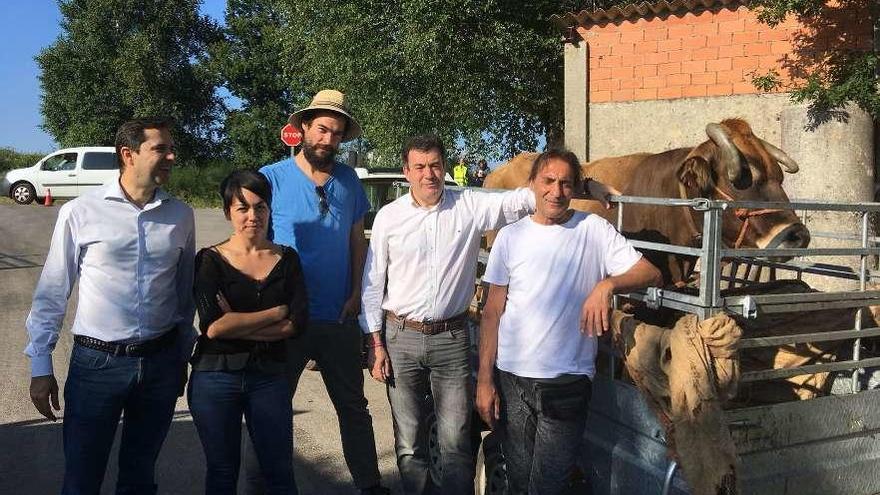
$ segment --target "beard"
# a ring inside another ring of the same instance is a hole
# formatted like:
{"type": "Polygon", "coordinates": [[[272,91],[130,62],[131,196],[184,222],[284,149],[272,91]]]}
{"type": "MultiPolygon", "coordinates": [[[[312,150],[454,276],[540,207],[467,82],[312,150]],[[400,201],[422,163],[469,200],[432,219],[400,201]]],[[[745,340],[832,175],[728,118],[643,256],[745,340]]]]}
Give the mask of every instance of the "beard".
{"type": "Polygon", "coordinates": [[[338,149],[331,146],[323,145],[314,145],[306,140],[304,140],[302,147],[303,154],[310,164],[320,170],[326,170],[332,167],[335,161],[335,157],[338,149]]]}

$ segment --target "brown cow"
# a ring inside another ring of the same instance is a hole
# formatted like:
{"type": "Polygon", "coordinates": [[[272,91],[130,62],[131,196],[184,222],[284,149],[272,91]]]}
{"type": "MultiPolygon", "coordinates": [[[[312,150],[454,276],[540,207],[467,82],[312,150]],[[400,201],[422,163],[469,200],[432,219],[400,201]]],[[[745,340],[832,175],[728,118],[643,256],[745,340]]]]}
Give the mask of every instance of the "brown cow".
{"type": "MultiPolygon", "coordinates": [[[[670,198],[709,198],[723,200],[790,201],[782,188],[783,172],[796,173],[799,167],[785,152],[755,136],[747,122],[739,119],[729,119],[719,123],[711,123],[706,126],[708,140],[692,148],[681,148],[657,154],[643,153],[597,160],[584,166],[584,175],[616,187],[625,195],[670,198]]],[[[810,233],[791,210],[729,210],[724,213],[722,231],[726,246],[770,248],[774,247],[795,248],[807,247],[810,240],[810,233]]],[[[699,245],[702,231],[702,214],[686,207],[675,208],[633,204],[625,206],[622,230],[631,238],[689,246],[699,245]]],[[[523,153],[487,176],[484,187],[508,189],[525,185],[535,153],[523,153]]],[[[694,268],[693,258],[649,253],[649,258],[663,271],[665,283],[686,282],[694,268]]],[[[599,214],[615,223],[617,212],[604,210],[594,201],[573,202],[574,208],[599,214]]]]}

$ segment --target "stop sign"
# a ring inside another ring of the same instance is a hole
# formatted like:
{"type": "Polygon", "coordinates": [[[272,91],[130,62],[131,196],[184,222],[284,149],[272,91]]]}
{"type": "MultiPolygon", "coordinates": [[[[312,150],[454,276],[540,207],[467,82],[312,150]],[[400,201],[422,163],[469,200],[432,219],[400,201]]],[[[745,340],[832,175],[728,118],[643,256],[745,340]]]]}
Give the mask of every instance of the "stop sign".
{"type": "Polygon", "coordinates": [[[295,128],[292,124],[288,123],[281,130],[280,136],[283,143],[288,146],[293,147],[300,145],[302,141],[302,134],[300,130],[295,128]]]}

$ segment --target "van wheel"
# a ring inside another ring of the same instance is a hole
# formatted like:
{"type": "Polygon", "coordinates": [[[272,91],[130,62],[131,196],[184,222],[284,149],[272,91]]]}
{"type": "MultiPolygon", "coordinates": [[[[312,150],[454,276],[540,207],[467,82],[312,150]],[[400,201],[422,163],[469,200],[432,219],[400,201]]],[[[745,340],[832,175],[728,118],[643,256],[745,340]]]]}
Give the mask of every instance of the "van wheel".
{"type": "Polygon", "coordinates": [[[504,495],[508,494],[506,466],[500,443],[500,436],[494,432],[490,432],[483,440],[477,453],[476,464],[475,495],[504,495]]]}
{"type": "Polygon", "coordinates": [[[16,203],[24,205],[29,204],[35,200],[35,189],[29,182],[18,182],[11,187],[10,192],[10,196],[16,203]]]}

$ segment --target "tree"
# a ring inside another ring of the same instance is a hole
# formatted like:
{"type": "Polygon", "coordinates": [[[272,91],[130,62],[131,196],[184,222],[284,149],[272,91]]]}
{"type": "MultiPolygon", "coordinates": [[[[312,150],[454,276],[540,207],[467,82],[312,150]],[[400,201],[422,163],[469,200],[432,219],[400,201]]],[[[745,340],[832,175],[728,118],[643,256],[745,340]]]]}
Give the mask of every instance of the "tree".
{"type": "Polygon", "coordinates": [[[561,34],[549,20],[551,15],[574,9],[573,1],[531,1],[527,8],[513,0],[454,0],[450,1],[398,0],[393,2],[374,0],[352,0],[344,2],[283,2],[288,22],[282,30],[283,58],[296,75],[289,84],[291,108],[306,104],[310,95],[323,87],[336,87],[350,96],[371,148],[392,163],[406,137],[421,132],[438,132],[450,146],[460,143],[471,153],[497,158],[536,147],[539,136],[546,135],[549,143],[561,140],[563,119],[562,54],[561,34]]]}
{"type": "Polygon", "coordinates": [[[116,129],[123,122],[135,116],[162,115],[175,118],[176,141],[180,156],[185,159],[216,154],[216,120],[222,107],[215,93],[215,83],[210,73],[201,65],[206,45],[216,39],[218,28],[211,20],[198,14],[199,0],[60,0],[62,35],[36,57],[41,73],[43,127],[62,146],[91,145],[112,145],[116,129]]]}
{"type": "Polygon", "coordinates": [[[296,61],[283,56],[285,28],[289,21],[286,16],[288,11],[279,0],[228,0],[224,38],[211,45],[209,66],[232,95],[241,100],[241,107],[227,110],[224,129],[234,163],[239,166],[255,166],[276,161],[288,152],[279,139],[279,130],[286,122],[294,101],[301,100],[302,84],[296,61]]]}
{"type": "MultiPolygon", "coordinates": [[[[871,32],[880,33],[880,2],[860,0],[840,0],[836,2],[821,0],[753,0],[749,7],[757,11],[759,19],[771,26],[779,25],[788,15],[797,15],[805,28],[805,34],[798,35],[794,41],[796,57],[783,62],[783,67],[797,80],[787,88],[795,102],[810,102],[814,116],[826,115],[852,101],[880,121],[880,57],[871,43],[871,32]]],[[[764,90],[773,90],[784,86],[776,70],[754,79],[755,85],[764,90]]]]}

